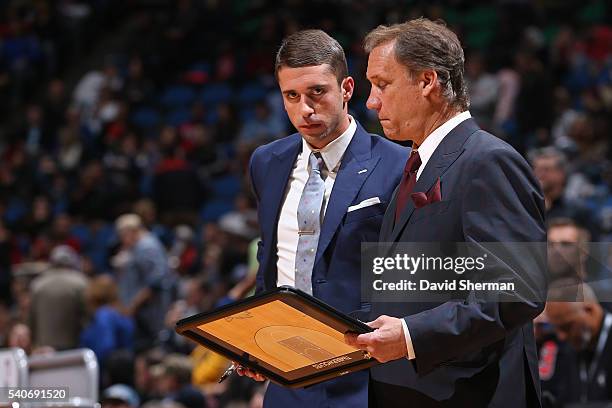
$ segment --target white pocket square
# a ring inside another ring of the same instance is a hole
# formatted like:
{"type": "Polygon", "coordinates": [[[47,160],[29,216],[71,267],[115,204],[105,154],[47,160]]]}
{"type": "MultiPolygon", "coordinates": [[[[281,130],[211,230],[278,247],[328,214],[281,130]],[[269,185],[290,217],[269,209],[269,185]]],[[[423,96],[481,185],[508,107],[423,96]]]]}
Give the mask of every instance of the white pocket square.
{"type": "Polygon", "coordinates": [[[364,200],[358,204],[348,207],[348,208],[347,212],[351,212],[360,209],[377,204],[381,202],[379,198],[380,197],[374,197],[364,200]]]}

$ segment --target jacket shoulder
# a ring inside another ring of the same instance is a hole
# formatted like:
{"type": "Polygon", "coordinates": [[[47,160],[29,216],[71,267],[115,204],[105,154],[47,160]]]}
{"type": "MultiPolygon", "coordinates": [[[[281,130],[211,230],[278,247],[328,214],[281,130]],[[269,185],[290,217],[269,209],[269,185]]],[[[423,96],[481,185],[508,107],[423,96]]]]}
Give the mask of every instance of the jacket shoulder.
{"type": "Polygon", "coordinates": [[[291,146],[295,143],[302,139],[299,133],[295,133],[274,141],[258,146],[252,154],[252,156],[267,155],[273,152],[281,151],[291,146]]]}
{"type": "Polygon", "coordinates": [[[395,159],[402,159],[402,167],[405,160],[407,160],[410,149],[402,146],[379,135],[375,134],[367,134],[371,139],[371,144],[373,152],[375,152],[387,157],[395,159]]]}
{"type": "Polygon", "coordinates": [[[474,162],[479,163],[485,163],[495,159],[516,161],[521,164],[529,166],[524,157],[509,144],[501,139],[483,130],[479,130],[472,135],[465,145],[466,150],[470,152],[470,155],[474,158],[474,162]]]}

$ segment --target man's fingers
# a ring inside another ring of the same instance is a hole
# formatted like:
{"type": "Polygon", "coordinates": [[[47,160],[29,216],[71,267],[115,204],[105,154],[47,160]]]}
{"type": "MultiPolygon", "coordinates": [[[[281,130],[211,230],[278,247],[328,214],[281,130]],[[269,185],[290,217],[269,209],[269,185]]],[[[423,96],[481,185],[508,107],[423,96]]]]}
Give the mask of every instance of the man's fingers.
{"type": "Polygon", "coordinates": [[[354,347],[365,349],[365,347],[371,343],[372,333],[359,334],[353,333],[345,333],[345,342],[350,345],[354,347]]]}
{"type": "Polygon", "coordinates": [[[376,329],[382,327],[386,319],[387,316],[383,315],[382,315],[373,321],[366,323],[369,326],[376,329]]]}
{"type": "Polygon", "coordinates": [[[369,337],[368,337],[364,334],[357,335],[356,333],[346,333],[345,336],[345,342],[349,345],[358,349],[366,350],[366,349],[368,345],[369,337]]]}
{"type": "Polygon", "coordinates": [[[236,373],[240,376],[244,376],[245,374],[245,369],[241,366],[237,366],[235,370],[236,373]]]}
{"type": "Polygon", "coordinates": [[[239,365],[237,365],[236,369],[236,373],[240,376],[245,376],[257,381],[265,381],[266,377],[261,374],[239,365]]]}

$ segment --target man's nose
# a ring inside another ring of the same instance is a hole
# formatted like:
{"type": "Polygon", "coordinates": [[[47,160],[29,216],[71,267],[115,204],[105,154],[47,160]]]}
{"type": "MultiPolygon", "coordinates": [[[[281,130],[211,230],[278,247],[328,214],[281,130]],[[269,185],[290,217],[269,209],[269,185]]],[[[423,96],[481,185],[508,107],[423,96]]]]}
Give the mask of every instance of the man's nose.
{"type": "Polygon", "coordinates": [[[311,104],[309,99],[303,96],[302,97],[299,103],[299,109],[302,116],[306,118],[312,116],[310,115],[314,114],[314,109],[311,104]]]}
{"type": "Polygon", "coordinates": [[[381,107],[381,103],[379,98],[375,95],[374,94],[373,90],[371,90],[371,91],[368,98],[366,103],[366,107],[371,110],[374,110],[379,111],[381,107]]]}

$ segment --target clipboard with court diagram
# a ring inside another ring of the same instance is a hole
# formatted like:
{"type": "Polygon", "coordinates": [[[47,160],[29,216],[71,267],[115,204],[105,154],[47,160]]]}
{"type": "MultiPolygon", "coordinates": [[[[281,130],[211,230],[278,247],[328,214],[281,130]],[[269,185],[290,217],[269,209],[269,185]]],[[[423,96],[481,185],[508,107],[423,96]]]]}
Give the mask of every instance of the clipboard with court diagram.
{"type": "Polygon", "coordinates": [[[344,343],[344,332],[364,333],[373,330],[365,324],[344,314],[315,298],[293,288],[282,287],[207,313],[201,314],[184,319],[177,323],[177,332],[206,347],[264,375],[274,382],[291,387],[303,387],[369,367],[378,363],[366,353],[344,343]]]}

